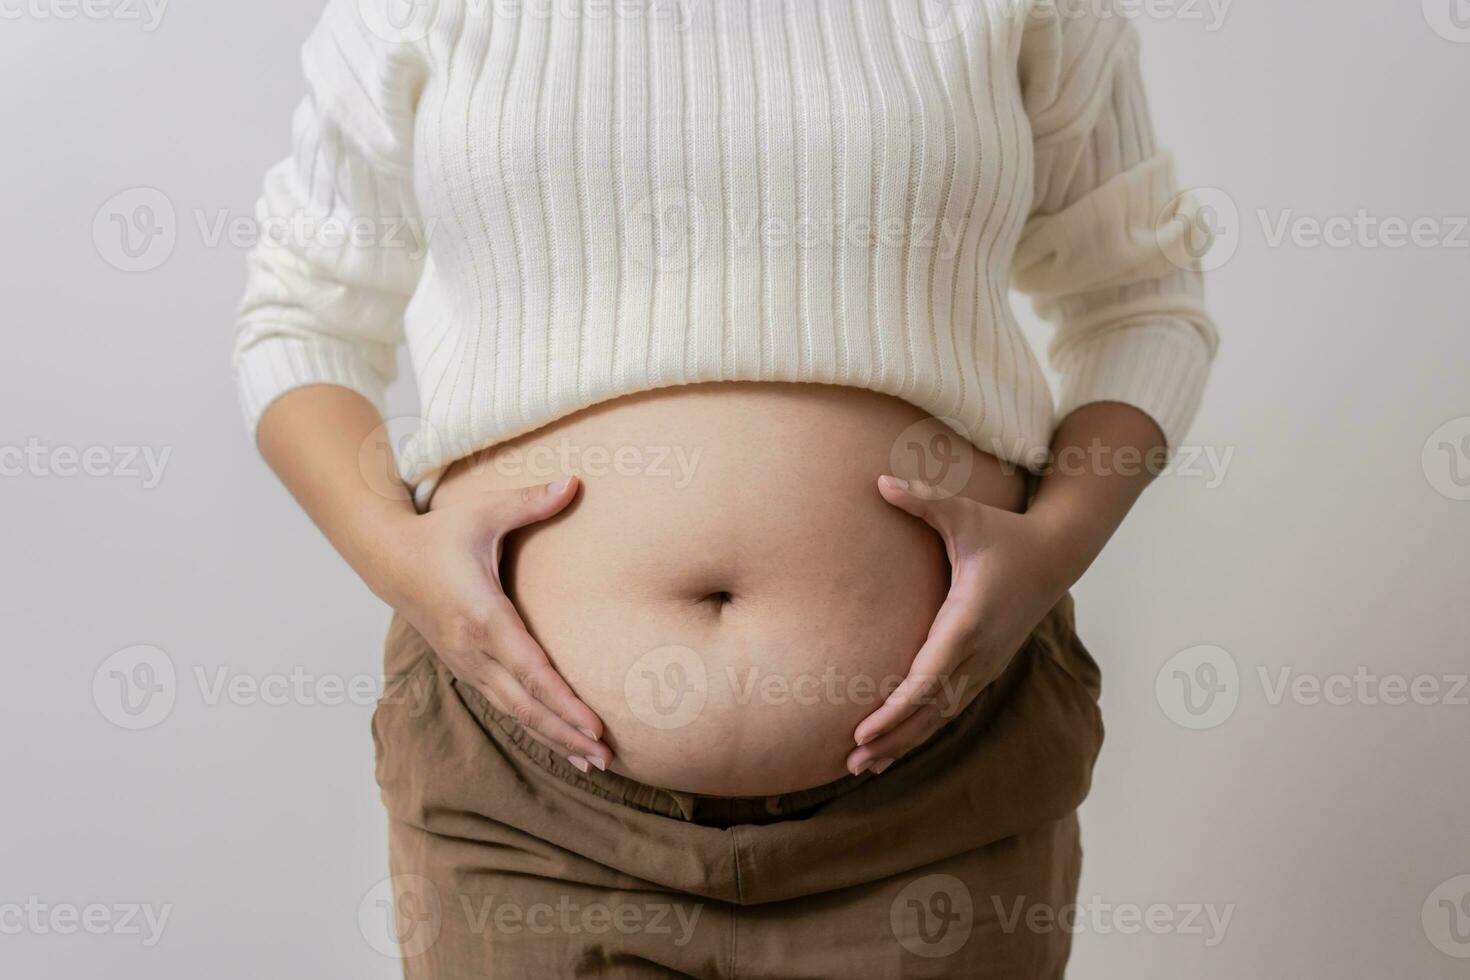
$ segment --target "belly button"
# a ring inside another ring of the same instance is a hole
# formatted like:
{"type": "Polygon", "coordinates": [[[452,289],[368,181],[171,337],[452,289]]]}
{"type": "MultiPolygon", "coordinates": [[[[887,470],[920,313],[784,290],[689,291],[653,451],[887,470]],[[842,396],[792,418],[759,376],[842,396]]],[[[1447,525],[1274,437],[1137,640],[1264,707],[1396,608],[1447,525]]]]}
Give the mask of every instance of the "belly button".
{"type": "Polygon", "coordinates": [[[733,602],[733,595],[730,591],[721,590],[707,594],[703,600],[712,604],[718,609],[722,609],[733,602]]]}

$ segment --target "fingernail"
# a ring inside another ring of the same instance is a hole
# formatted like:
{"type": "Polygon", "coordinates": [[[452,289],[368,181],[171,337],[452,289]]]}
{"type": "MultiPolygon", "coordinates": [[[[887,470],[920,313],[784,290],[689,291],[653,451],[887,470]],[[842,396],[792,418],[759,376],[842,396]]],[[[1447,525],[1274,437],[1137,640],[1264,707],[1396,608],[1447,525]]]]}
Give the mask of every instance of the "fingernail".
{"type": "Polygon", "coordinates": [[[909,481],[892,475],[886,475],[882,478],[891,486],[904,490],[909,490],[910,486],[909,481]]]}
{"type": "Polygon", "coordinates": [[[589,765],[587,759],[577,755],[570,755],[566,757],[580,772],[587,773],[589,769],[589,765]]]}
{"type": "Polygon", "coordinates": [[[851,774],[855,776],[860,775],[867,770],[868,764],[865,763],[857,766],[849,765],[848,769],[851,774]]]}
{"type": "Polygon", "coordinates": [[[891,758],[880,760],[872,765],[871,769],[875,775],[880,775],[890,767],[895,760],[891,758]]]}
{"type": "Polygon", "coordinates": [[[588,758],[588,761],[600,771],[606,771],[606,763],[601,758],[594,756],[588,758]]]}
{"type": "Polygon", "coordinates": [[[598,741],[598,736],[590,729],[583,727],[579,727],[578,730],[588,738],[594,741],[598,741]]]}
{"type": "Polygon", "coordinates": [[[548,491],[551,495],[557,495],[564,491],[569,484],[571,479],[569,476],[557,481],[549,486],[548,491]]]}
{"type": "Polygon", "coordinates": [[[856,740],[856,744],[860,747],[866,744],[872,740],[873,736],[870,734],[861,737],[856,740]]]}

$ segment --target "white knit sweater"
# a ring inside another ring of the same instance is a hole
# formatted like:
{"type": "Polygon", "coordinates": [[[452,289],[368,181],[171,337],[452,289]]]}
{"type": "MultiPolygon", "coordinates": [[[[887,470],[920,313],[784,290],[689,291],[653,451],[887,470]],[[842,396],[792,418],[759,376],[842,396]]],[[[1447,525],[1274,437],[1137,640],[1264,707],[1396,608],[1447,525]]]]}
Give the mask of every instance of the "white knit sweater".
{"type": "Polygon", "coordinates": [[[1061,415],[1091,401],[1124,401],[1150,414],[1175,446],[1194,415],[1216,343],[1197,273],[1178,260],[1196,223],[1177,198],[1170,157],[1155,148],[1130,22],[1097,0],[333,0],[303,52],[310,94],[295,116],[294,154],[269,172],[259,214],[274,230],[253,253],[234,355],[244,408],[252,427],[275,397],[308,383],[342,384],[381,406],[399,343],[407,341],[421,400],[421,437],[403,459],[404,477],[424,495],[452,460],[610,398],[657,387],[722,380],[821,382],[891,393],[959,426],[979,448],[1034,466],[1061,415]],[[1011,314],[1009,286],[1031,293],[1056,330],[1049,354],[1063,381],[1056,400],[1011,314]]]}

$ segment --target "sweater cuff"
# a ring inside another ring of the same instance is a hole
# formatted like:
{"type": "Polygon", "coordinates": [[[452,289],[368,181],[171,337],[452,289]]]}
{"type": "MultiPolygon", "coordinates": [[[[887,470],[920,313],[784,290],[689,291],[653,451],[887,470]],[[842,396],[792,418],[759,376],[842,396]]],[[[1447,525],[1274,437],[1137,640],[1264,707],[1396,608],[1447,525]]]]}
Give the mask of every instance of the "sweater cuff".
{"type": "Polygon", "coordinates": [[[385,382],[350,344],[277,335],[251,345],[236,353],[235,367],[240,401],[248,429],[254,437],[262,414],[276,399],[290,391],[315,384],[331,384],[347,388],[363,396],[384,415],[385,382]]]}
{"type": "Polygon", "coordinates": [[[1192,326],[1178,322],[1148,324],[1107,331],[1070,350],[1063,370],[1058,420],[1088,404],[1112,401],[1130,405],[1146,413],[1162,429],[1170,455],[1181,445],[1198,410],[1209,370],[1211,356],[1207,343],[1192,326]]]}

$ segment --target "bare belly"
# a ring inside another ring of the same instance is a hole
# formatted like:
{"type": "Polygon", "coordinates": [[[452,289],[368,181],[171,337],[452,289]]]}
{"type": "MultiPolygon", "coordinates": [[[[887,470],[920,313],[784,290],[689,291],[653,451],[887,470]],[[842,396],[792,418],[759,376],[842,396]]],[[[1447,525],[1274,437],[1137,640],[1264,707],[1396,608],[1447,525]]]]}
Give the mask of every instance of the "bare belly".
{"type": "Polygon", "coordinates": [[[876,491],[882,473],[934,480],[965,496],[1013,510],[1023,506],[1024,477],[959,439],[904,401],[858,389],[811,385],[741,383],[693,385],[630,396],[594,407],[454,465],[432,499],[439,508],[485,490],[533,485],[575,472],[585,483],[575,503],[555,519],[514,535],[502,570],[512,598],[558,670],[604,722],[614,770],[643,783],[696,793],[734,796],[769,795],[818,785],[842,776],[854,729],[906,672],[947,590],[949,570],[939,538],[928,526],[888,505],[876,491]]]}

